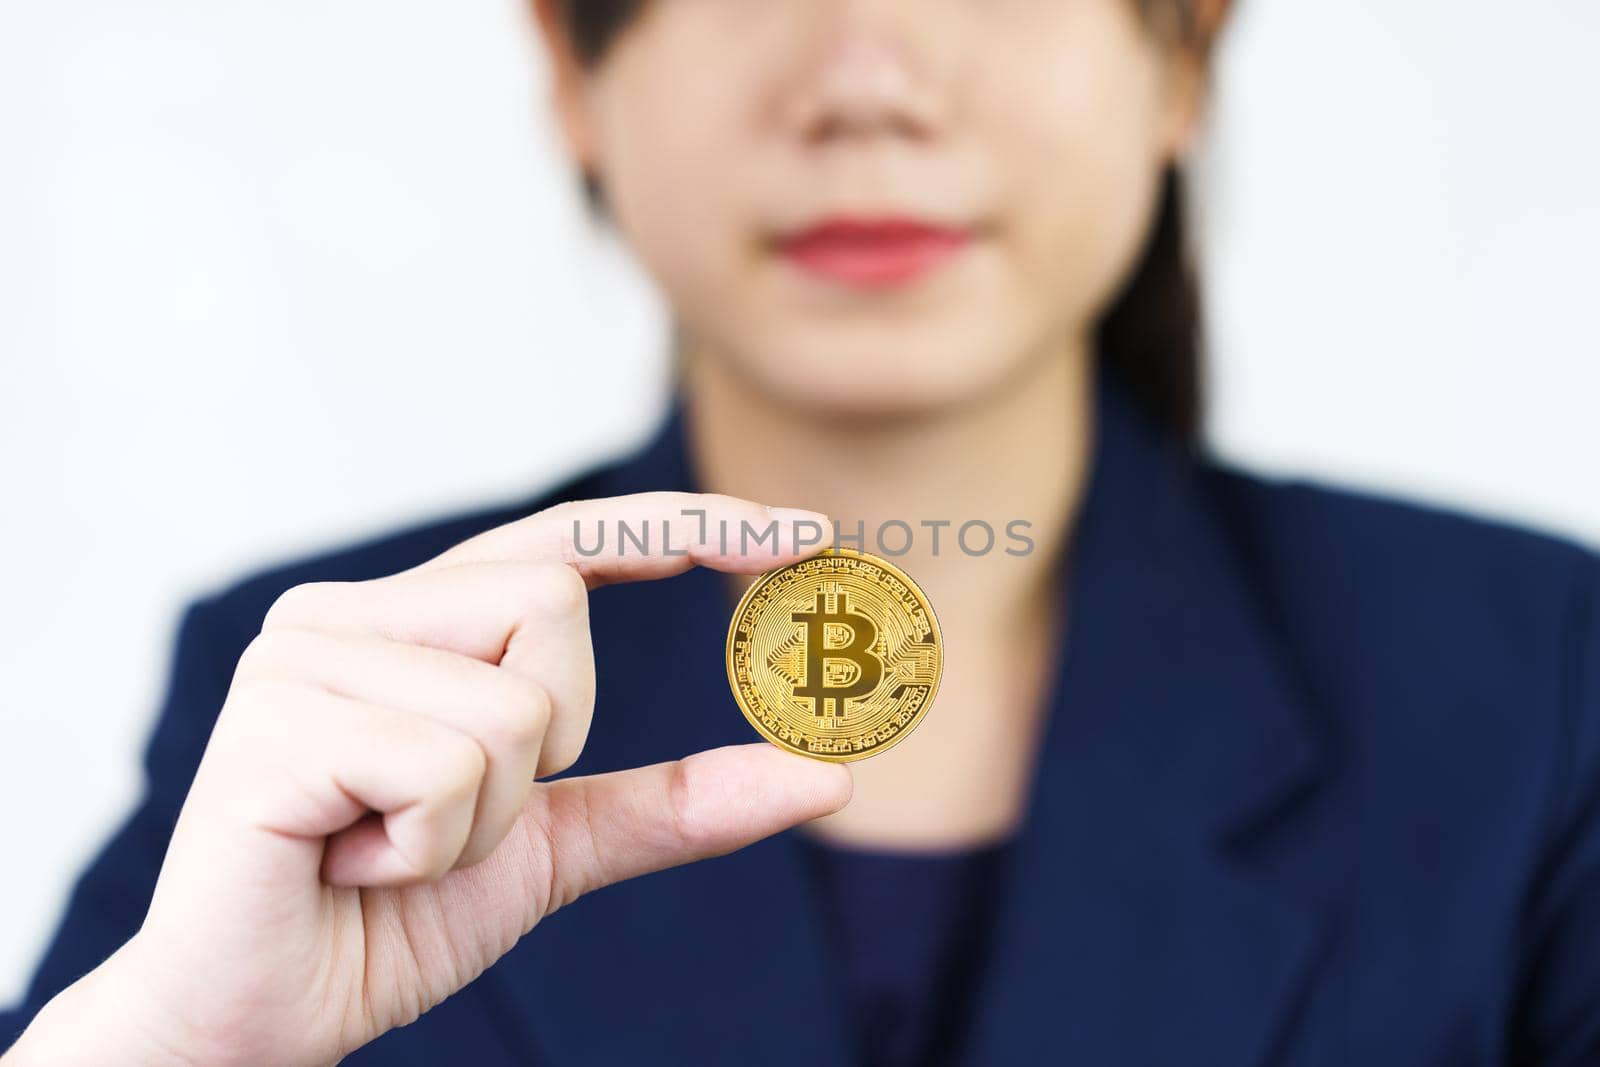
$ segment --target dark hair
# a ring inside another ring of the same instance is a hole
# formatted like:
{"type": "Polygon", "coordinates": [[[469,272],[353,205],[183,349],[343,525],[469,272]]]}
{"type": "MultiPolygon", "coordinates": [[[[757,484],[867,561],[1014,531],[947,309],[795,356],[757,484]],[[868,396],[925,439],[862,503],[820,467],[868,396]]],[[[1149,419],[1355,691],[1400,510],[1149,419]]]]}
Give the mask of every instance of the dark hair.
{"type": "MultiPolygon", "coordinates": [[[[1117,376],[1134,398],[1165,430],[1193,446],[1201,430],[1201,308],[1198,286],[1188,254],[1181,174],[1170,165],[1163,177],[1159,208],[1140,261],[1126,284],[1097,325],[1097,348],[1108,371],[1117,376]]],[[[557,0],[578,60],[590,65],[600,62],[609,46],[648,0],[557,0]]],[[[1190,0],[1134,0],[1147,17],[1176,19],[1161,25],[1192,40],[1197,30],[1190,0]]],[[[603,194],[594,175],[584,174],[583,181],[590,207],[603,213],[603,194]]]]}

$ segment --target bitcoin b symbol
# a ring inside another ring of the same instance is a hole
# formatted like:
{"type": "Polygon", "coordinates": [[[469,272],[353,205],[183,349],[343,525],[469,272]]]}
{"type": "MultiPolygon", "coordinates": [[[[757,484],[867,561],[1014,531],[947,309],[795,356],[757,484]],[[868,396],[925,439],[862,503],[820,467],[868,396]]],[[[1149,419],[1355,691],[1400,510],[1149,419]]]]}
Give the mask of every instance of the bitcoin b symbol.
{"type": "Polygon", "coordinates": [[[827,702],[833,700],[836,717],[845,718],[846,699],[870,694],[882,680],[883,662],[871,649],[879,633],[871,617],[849,610],[847,593],[841,589],[835,594],[836,610],[827,610],[827,591],[816,591],[814,611],[792,612],[792,621],[804,624],[806,632],[805,682],[793,687],[794,696],[814,701],[814,712],[819,718],[827,715],[827,702]],[[842,661],[855,665],[854,679],[835,685],[829,682],[845,677],[829,671],[829,667],[842,661]],[[847,644],[831,648],[828,637],[846,629],[850,636],[847,644]]]}

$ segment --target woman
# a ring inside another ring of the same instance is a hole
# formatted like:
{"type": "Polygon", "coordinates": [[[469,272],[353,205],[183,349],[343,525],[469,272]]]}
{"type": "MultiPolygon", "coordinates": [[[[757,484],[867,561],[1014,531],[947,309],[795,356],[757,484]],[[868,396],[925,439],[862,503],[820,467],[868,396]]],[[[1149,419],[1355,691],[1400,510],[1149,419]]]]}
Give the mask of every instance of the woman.
{"type": "Polygon", "coordinates": [[[4,1064],[58,1063],[891,1064],[1600,1063],[1600,568],[1591,554],[1526,533],[1317,487],[1271,485],[1198,458],[1194,291],[1184,267],[1177,175],[1199,113],[1223,0],[883,0],[874,4],[792,0],[538,1],[563,134],[594,195],[672,301],[683,377],[672,414],[645,450],[515,506],[454,517],[243,580],[186,613],[142,806],[89,871],[8,1035],[30,1023],[4,1064]],[[720,654],[730,608],[751,576],[815,550],[791,535],[803,527],[866,543],[896,521],[917,535],[897,561],[923,585],[944,627],[948,664],[935,708],[903,744],[845,768],[755,744],[728,695],[720,654]],[[687,513],[790,535],[726,550],[682,520],[652,554],[577,551],[586,523],[668,524],[687,513]],[[1027,549],[971,552],[954,531],[973,520],[1024,532],[1027,549]]]}

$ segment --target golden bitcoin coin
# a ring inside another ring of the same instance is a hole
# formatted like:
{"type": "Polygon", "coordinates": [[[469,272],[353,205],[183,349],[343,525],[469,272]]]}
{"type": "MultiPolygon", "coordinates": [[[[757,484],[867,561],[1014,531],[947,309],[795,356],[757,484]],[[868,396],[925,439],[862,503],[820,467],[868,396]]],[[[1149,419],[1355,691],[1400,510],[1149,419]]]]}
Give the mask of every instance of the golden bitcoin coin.
{"type": "Polygon", "coordinates": [[[747,590],[735,609],[728,633],[726,656],[730,685],[743,714],[760,734],[776,745],[816,759],[838,762],[858,760],[886,750],[905,737],[923,719],[934,699],[942,672],[942,639],[935,613],[921,589],[901,569],[872,554],[831,548],[814,557],[788,565],[761,576],[747,590]]]}

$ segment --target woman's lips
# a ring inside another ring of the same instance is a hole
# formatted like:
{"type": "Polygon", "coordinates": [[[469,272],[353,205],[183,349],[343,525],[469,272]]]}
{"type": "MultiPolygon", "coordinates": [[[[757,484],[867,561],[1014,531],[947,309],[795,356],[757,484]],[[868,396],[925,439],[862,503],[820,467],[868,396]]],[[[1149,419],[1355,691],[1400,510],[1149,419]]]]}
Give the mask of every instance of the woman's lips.
{"type": "Polygon", "coordinates": [[[827,220],[781,239],[778,248],[789,261],[805,270],[828,279],[861,288],[882,288],[903,284],[920,277],[961,251],[973,237],[970,230],[903,219],[862,220],[837,218],[827,220]]]}

